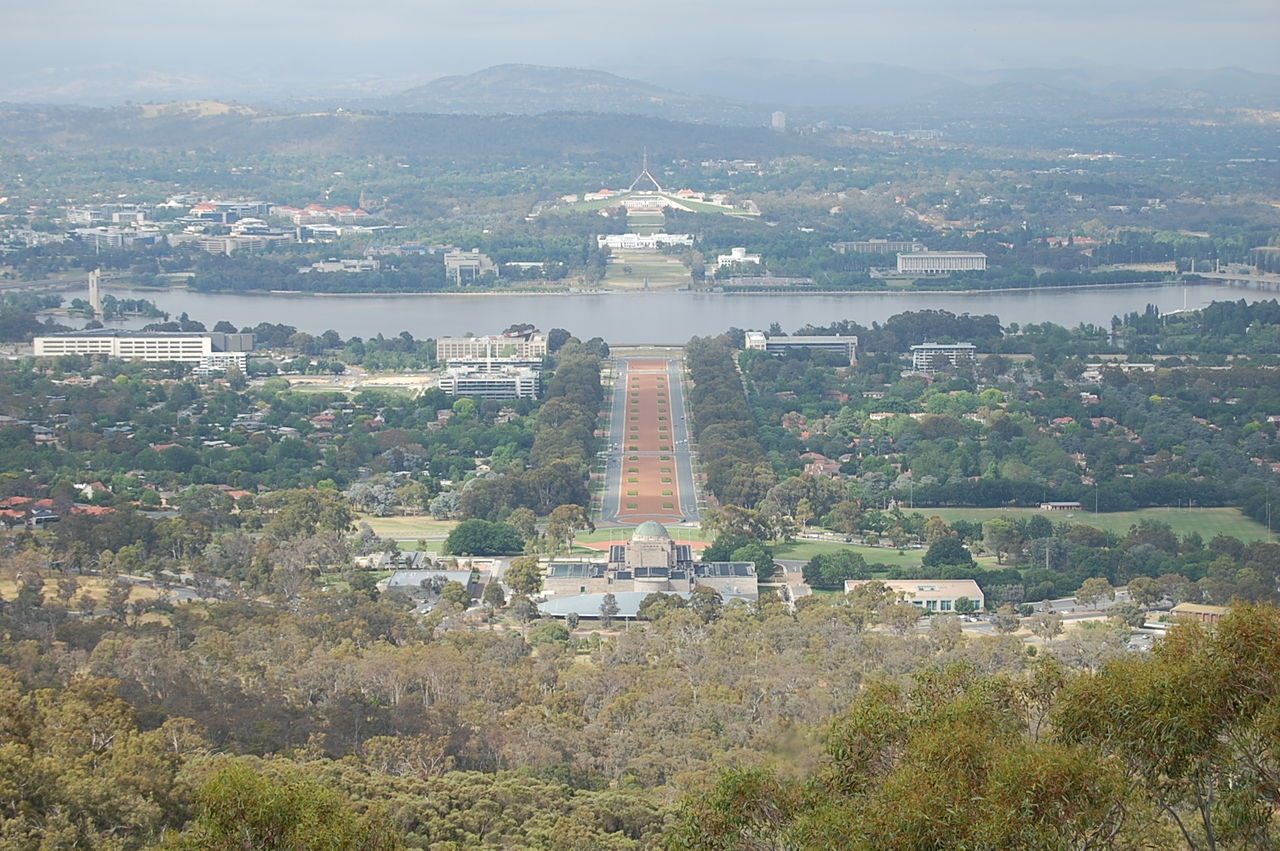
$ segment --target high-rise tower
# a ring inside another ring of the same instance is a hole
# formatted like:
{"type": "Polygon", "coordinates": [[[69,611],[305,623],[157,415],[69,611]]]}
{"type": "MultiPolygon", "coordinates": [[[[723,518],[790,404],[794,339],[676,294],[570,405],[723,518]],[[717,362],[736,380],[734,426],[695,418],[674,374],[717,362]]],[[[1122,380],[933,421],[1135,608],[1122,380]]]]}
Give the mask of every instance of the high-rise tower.
{"type": "Polygon", "coordinates": [[[88,300],[95,317],[101,317],[102,311],[100,288],[101,269],[94,269],[89,273],[88,280],[88,300]]]}

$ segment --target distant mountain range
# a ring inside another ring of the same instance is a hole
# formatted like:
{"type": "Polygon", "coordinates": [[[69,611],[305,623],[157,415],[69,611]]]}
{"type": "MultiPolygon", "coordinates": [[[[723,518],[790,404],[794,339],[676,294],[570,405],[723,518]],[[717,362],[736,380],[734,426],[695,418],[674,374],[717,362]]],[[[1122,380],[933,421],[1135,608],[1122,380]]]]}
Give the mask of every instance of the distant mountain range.
{"type": "Polygon", "coordinates": [[[389,79],[355,79],[310,90],[267,79],[243,81],[165,74],[122,65],[81,69],[48,69],[0,82],[0,101],[109,104],[217,98],[268,106],[273,111],[353,110],[480,115],[566,113],[629,114],[678,121],[735,126],[763,126],[773,110],[786,111],[792,123],[929,125],[981,115],[1064,117],[1084,115],[1143,114],[1150,110],[1185,112],[1237,107],[1280,111],[1280,76],[1235,69],[1154,71],[1110,68],[1033,68],[940,73],[872,63],[803,62],[754,58],[750,60],[679,64],[655,63],[631,69],[628,76],[597,70],[529,65],[498,65],[466,75],[440,77],[410,88],[389,79]]]}
{"type": "Polygon", "coordinates": [[[550,112],[626,113],[684,121],[738,125],[764,125],[773,110],[787,111],[794,121],[864,124],[878,117],[918,121],[964,118],[976,109],[1004,114],[1074,115],[1142,112],[1146,110],[1196,110],[1238,107],[1280,110],[1280,77],[1236,69],[1149,71],[1121,69],[1015,69],[947,75],[867,63],[803,63],[766,60],[682,69],[654,66],[639,70],[646,78],[635,79],[601,71],[526,65],[498,65],[469,75],[443,77],[396,95],[367,102],[385,110],[469,114],[534,114],[550,112]]]}
{"type": "Polygon", "coordinates": [[[1280,76],[1229,68],[1209,70],[1148,70],[1104,67],[1082,68],[1026,68],[938,73],[873,63],[840,63],[755,59],[686,67],[656,66],[635,69],[634,75],[649,82],[687,92],[739,100],[785,104],[795,107],[837,107],[864,109],[957,97],[968,100],[996,93],[1012,94],[1057,91],[1065,96],[1084,95],[1106,99],[1185,100],[1189,97],[1215,97],[1234,105],[1280,105],[1280,76]]]}

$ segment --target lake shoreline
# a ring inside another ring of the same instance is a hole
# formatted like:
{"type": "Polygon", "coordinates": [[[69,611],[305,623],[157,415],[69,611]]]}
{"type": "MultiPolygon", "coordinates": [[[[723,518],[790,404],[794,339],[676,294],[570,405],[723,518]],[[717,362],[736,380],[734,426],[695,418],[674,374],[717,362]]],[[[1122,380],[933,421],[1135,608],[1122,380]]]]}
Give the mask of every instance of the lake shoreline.
{"type": "Polygon", "coordinates": [[[961,296],[1087,290],[1100,290],[1193,285],[1182,281],[1135,281],[1131,282],[1095,283],[1018,287],[951,289],[884,289],[735,291],[731,292],[674,288],[645,290],[589,289],[546,291],[542,290],[504,290],[488,289],[471,291],[407,292],[366,291],[356,292],[313,292],[301,290],[230,290],[202,291],[185,286],[160,288],[112,281],[111,288],[139,292],[159,293],[182,291],[210,297],[225,296],[268,297],[344,298],[505,297],[627,296],[681,294],[696,296],[715,296],[782,297],[872,295],[917,297],[927,295],[961,296]]]}
{"type": "MultiPolygon", "coordinates": [[[[1163,312],[1203,306],[1212,300],[1258,300],[1275,296],[1255,289],[1203,284],[1178,285],[1142,283],[1129,286],[1113,284],[1078,287],[1020,288],[1004,291],[874,291],[791,294],[782,293],[718,294],[675,290],[664,296],[653,292],[504,293],[290,294],[202,293],[190,290],[149,290],[145,296],[172,317],[185,313],[207,325],[224,320],[242,329],[264,323],[290,325],[313,334],[331,328],[344,337],[392,335],[408,330],[416,338],[492,333],[515,324],[528,324],[545,329],[566,328],[584,340],[597,335],[612,343],[684,344],[690,337],[721,333],[727,328],[762,329],[776,323],[789,330],[847,319],[868,327],[900,313],[916,310],[946,310],[956,314],[997,315],[1003,324],[1053,322],[1069,327],[1082,323],[1098,325],[1153,304],[1163,312]]],[[[125,327],[140,328],[146,321],[132,319],[125,327]]],[[[128,298],[144,296],[141,292],[127,291],[128,298]]]]}

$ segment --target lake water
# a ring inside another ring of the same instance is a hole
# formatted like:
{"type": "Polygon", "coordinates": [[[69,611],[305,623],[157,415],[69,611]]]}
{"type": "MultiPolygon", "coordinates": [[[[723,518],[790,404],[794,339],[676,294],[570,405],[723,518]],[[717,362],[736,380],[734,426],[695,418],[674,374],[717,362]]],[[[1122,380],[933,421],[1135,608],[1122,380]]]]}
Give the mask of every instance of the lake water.
{"type": "MultiPolygon", "coordinates": [[[[807,324],[822,325],[846,318],[867,326],[908,310],[943,309],[957,313],[996,314],[1005,325],[1050,321],[1070,327],[1083,323],[1108,325],[1112,317],[1155,304],[1163,311],[1200,307],[1214,300],[1255,300],[1277,298],[1275,290],[1205,284],[962,293],[855,293],[824,295],[709,294],[682,292],[647,292],[594,294],[408,295],[315,296],[300,294],[205,294],[184,290],[159,291],[113,290],[118,297],[146,297],[175,317],[184,312],[209,327],[223,318],[240,327],[266,322],[288,324],[315,335],[332,328],[344,337],[394,336],[406,330],[418,338],[498,332],[515,323],[531,323],[544,331],[561,326],[583,339],[599,335],[612,345],[637,343],[681,344],[693,336],[715,335],[729,328],[766,329],[776,321],[789,333],[807,324]]],[[[146,320],[130,320],[125,327],[140,327],[146,320]]]]}

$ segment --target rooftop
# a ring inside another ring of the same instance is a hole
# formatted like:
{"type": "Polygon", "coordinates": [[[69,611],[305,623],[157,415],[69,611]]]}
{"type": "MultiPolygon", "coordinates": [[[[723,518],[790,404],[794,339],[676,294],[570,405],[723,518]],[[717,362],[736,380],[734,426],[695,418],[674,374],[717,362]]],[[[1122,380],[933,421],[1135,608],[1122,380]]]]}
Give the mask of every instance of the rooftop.
{"type": "Polygon", "coordinates": [[[105,337],[138,338],[202,338],[214,336],[214,332],[182,331],[169,332],[165,331],[138,331],[120,328],[100,328],[98,329],[85,329],[54,334],[41,335],[48,337],[79,337],[90,338],[105,337]]]}

